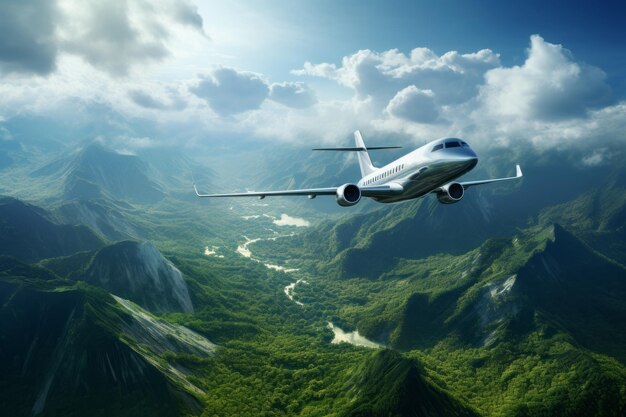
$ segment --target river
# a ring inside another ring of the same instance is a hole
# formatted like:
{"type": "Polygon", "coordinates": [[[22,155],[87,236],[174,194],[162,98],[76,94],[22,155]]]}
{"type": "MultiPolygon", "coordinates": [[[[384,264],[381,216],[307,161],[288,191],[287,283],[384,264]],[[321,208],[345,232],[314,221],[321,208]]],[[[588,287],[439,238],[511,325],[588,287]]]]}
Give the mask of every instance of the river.
{"type": "MultiPolygon", "coordinates": [[[[334,337],[331,344],[347,343],[358,346],[375,349],[385,347],[382,345],[372,341],[359,334],[358,330],[351,332],[347,332],[330,322],[328,322],[328,327],[333,331],[334,337]]],[[[237,247],[236,252],[245,257],[262,264],[269,269],[290,273],[297,272],[298,268],[290,268],[265,262],[253,257],[249,245],[253,243],[265,240],[275,240],[279,237],[287,237],[295,235],[294,234],[274,236],[267,238],[259,238],[251,239],[243,235],[246,241],[237,247]]],[[[284,287],[284,293],[289,299],[298,305],[303,307],[304,303],[294,299],[297,285],[302,284],[309,284],[305,279],[300,278],[284,287]]]]}

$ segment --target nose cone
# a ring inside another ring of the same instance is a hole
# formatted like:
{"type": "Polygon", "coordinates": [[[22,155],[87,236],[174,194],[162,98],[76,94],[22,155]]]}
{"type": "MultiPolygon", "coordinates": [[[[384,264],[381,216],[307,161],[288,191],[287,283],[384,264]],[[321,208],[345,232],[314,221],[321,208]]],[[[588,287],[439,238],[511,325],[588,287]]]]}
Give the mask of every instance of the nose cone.
{"type": "Polygon", "coordinates": [[[465,166],[471,169],[477,164],[478,158],[475,152],[471,148],[467,147],[464,147],[457,150],[457,157],[459,162],[463,162],[465,166]]]}
{"type": "Polygon", "coordinates": [[[452,162],[465,162],[469,163],[473,162],[475,166],[477,162],[478,158],[475,152],[471,149],[467,147],[462,148],[446,149],[445,155],[443,159],[452,162]]]}
{"type": "Polygon", "coordinates": [[[441,168],[442,171],[452,176],[459,176],[473,169],[478,164],[478,158],[474,151],[467,147],[461,148],[445,149],[437,163],[441,168]]]}
{"type": "Polygon", "coordinates": [[[469,147],[465,147],[461,149],[462,153],[468,157],[475,158],[477,159],[477,156],[475,152],[469,147]]]}
{"type": "Polygon", "coordinates": [[[466,157],[466,163],[468,167],[468,171],[470,169],[472,169],[477,165],[478,161],[478,157],[474,154],[474,156],[470,156],[466,157]]]}

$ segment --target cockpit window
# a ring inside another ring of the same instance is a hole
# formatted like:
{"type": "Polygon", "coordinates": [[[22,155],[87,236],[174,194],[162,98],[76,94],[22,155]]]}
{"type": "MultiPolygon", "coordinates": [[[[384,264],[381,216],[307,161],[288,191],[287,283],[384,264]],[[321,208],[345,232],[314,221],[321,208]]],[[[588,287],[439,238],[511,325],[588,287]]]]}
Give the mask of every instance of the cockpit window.
{"type": "Polygon", "coordinates": [[[466,142],[462,141],[460,141],[460,142],[463,147],[469,147],[469,146],[466,142]]]}
{"type": "Polygon", "coordinates": [[[435,145],[432,149],[431,152],[434,152],[438,150],[443,149],[443,144],[437,144],[439,145],[435,145]]]}
{"type": "Polygon", "coordinates": [[[448,141],[450,142],[446,142],[445,147],[448,148],[459,147],[461,146],[459,142],[457,141],[448,141]]]}

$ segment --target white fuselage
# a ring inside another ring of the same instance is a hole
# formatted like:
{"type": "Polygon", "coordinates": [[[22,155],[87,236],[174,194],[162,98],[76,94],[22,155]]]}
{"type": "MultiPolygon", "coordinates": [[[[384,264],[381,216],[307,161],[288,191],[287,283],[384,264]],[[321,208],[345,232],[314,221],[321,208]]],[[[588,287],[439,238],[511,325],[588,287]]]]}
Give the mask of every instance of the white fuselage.
{"type": "Polygon", "coordinates": [[[206,194],[200,194],[194,183],[194,190],[199,197],[213,198],[230,197],[255,197],[264,198],[270,196],[307,196],[312,199],[319,195],[335,196],[340,206],[348,207],[357,204],[363,196],[382,203],[391,203],[421,197],[430,193],[436,194],[438,201],[444,204],[458,203],[463,197],[465,190],[470,187],[504,181],[517,180],[523,176],[520,166],[516,165],[516,175],[513,177],[457,182],[455,180],[475,167],[478,161],[476,154],[464,140],[455,138],[447,138],[435,140],[380,168],[376,168],[371,161],[368,150],[389,149],[398,147],[366,147],[359,130],[354,132],[356,146],[347,148],[314,148],[320,151],[349,151],[356,152],[362,177],[356,184],[350,183],[332,187],[283,190],[255,191],[206,194]]]}
{"type": "Polygon", "coordinates": [[[393,195],[369,196],[380,202],[389,203],[420,197],[429,193],[463,175],[475,167],[478,161],[477,155],[466,142],[461,139],[451,138],[446,138],[433,141],[386,165],[365,176],[356,184],[360,187],[367,187],[379,185],[398,185],[403,188],[400,193],[393,195]]]}

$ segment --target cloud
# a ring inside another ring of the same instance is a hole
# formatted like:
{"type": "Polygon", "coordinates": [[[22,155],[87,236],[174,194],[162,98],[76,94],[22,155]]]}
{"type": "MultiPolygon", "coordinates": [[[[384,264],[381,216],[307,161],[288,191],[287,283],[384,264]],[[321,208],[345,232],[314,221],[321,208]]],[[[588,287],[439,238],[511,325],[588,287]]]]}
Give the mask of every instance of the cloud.
{"type": "Polygon", "coordinates": [[[190,91],[197,96],[205,100],[213,111],[222,116],[229,116],[251,110],[257,110],[269,94],[270,90],[267,83],[262,79],[260,75],[252,72],[239,71],[232,68],[222,67],[214,70],[210,73],[206,75],[201,75],[196,84],[190,87],[190,91]]]}
{"type": "Polygon", "coordinates": [[[307,85],[301,82],[284,82],[282,83],[275,83],[270,86],[269,98],[272,100],[289,107],[300,109],[309,107],[315,104],[317,101],[315,94],[307,85]]]}
{"type": "MultiPolygon", "coordinates": [[[[5,141],[13,140],[13,137],[10,131],[4,127],[5,126],[0,125],[0,140],[5,141]]],[[[0,122],[2,121],[0,118],[0,122]]]]}
{"type": "Polygon", "coordinates": [[[177,91],[173,88],[166,88],[165,91],[151,92],[146,91],[143,89],[133,89],[128,92],[128,95],[135,104],[146,109],[163,110],[180,110],[185,108],[187,104],[177,91]]]}
{"type": "Polygon", "coordinates": [[[147,0],[129,0],[111,1],[85,0],[78,2],[70,0],[35,0],[29,1],[5,0],[0,3],[0,74],[17,73],[47,75],[56,70],[58,57],[63,54],[75,54],[96,68],[113,75],[126,75],[136,65],[163,60],[171,54],[169,43],[179,29],[189,28],[205,37],[202,18],[193,4],[188,1],[166,0],[151,2],[147,0]]]}
{"type": "MultiPolygon", "coordinates": [[[[465,137],[480,150],[503,146],[544,151],[549,149],[578,150],[590,155],[586,163],[598,163],[600,156],[594,156],[589,148],[614,146],[626,139],[620,132],[626,130],[626,102],[614,102],[603,70],[575,60],[572,54],[562,46],[544,41],[539,35],[532,35],[526,61],[520,66],[502,67],[498,54],[487,49],[465,54],[453,51],[438,55],[428,48],[415,48],[407,55],[395,49],[380,52],[362,50],[343,57],[340,65],[329,63],[312,64],[308,62],[300,69],[291,72],[297,75],[327,78],[353,90],[354,96],[337,109],[353,107],[351,111],[338,112],[361,129],[384,135],[405,135],[419,143],[443,136],[465,137]]],[[[312,114],[318,121],[305,122],[310,130],[322,125],[327,136],[331,125],[337,138],[345,136],[345,132],[331,123],[332,118],[321,120],[328,115],[312,114]]],[[[292,123],[294,129],[299,129],[298,124],[292,123]]],[[[325,105],[319,102],[314,108],[325,105]]]]}
{"type": "Polygon", "coordinates": [[[55,40],[55,20],[57,13],[54,1],[44,0],[21,1],[17,0],[0,1],[0,76],[9,73],[25,73],[45,75],[55,70],[58,49],[55,40]]]}
{"type": "Polygon", "coordinates": [[[481,88],[480,97],[487,111],[494,116],[501,117],[551,121],[585,116],[590,109],[596,109],[610,104],[610,89],[606,82],[606,74],[598,68],[581,63],[574,62],[569,51],[559,45],[549,43],[537,35],[532,35],[527,59],[522,66],[492,69],[485,74],[486,84],[481,88]]]}
{"type": "Polygon", "coordinates": [[[398,92],[391,100],[387,106],[386,111],[393,116],[406,120],[419,123],[431,123],[438,119],[438,109],[434,101],[434,93],[430,90],[420,90],[415,85],[411,85],[398,92]]]}
{"type": "Polygon", "coordinates": [[[598,166],[602,164],[607,158],[607,148],[601,148],[603,149],[596,150],[589,155],[583,157],[581,162],[584,166],[591,167],[598,166]]]}
{"type": "Polygon", "coordinates": [[[170,55],[168,44],[176,27],[189,27],[203,35],[202,19],[194,5],[186,1],[167,0],[156,3],[145,0],[119,1],[104,2],[97,0],[86,0],[79,2],[62,0],[63,17],[59,29],[59,43],[64,51],[79,56],[92,65],[113,75],[126,75],[134,65],[159,61],[170,55]]]}
{"type": "Polygon", "coordinates": [[[485,72],[499,65],[499,56],[487,48],[475,53],[460,54],[454,50],[440,56],[427,48],[414,48],[408,56],[396,49],[387,50],[381,53],[369,50],[361,50],[342,59],[342,64],[339,68],[334,64],[325,63],[317,64],[306,62],[302,69],[291,71],[296,75],[306,75],[326,78],[334,80],[340,84],[354,89],[360,99],[370,97],[385,105],[401,90],[412,85],[421,90],[431,90],[435,95],[437,105],[445,105],[463,102],[475,95],[485,72]]]}

